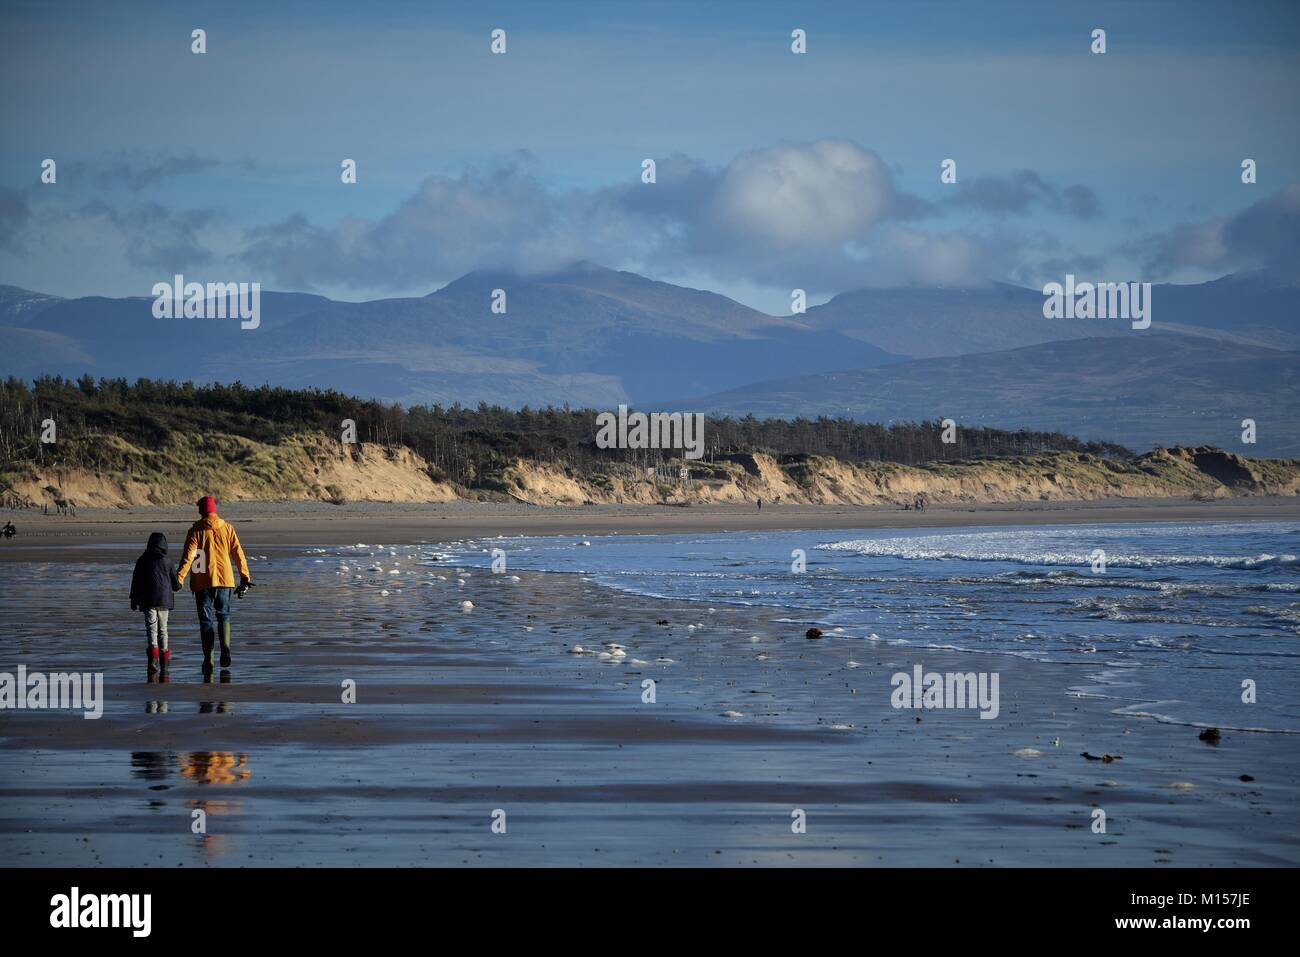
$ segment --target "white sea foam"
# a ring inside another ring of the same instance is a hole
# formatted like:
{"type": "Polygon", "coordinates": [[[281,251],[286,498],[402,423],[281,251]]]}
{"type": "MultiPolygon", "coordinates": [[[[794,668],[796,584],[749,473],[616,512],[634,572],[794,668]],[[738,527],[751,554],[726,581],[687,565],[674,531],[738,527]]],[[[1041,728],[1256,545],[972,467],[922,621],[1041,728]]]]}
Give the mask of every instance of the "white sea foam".
{"type": "MultiPolygon", "coordinates": [[[[1089,567],[1092,561],[1092,550],[1073,551],[1066,549],[1037,548],[1027,545],[1016,547],[1009,541],[990,541],[974,535],[966,542],[952,540],[962,536],[934,536],[905,539],[860,539],[818,545],[819,549],[854,553],[866,557],[888,557],[912,560],[933,560],[999,562],[1035,565],[1089,567]]],[[[1208,566],[1248,570],[1278,565],[1294,565],[1300,561],[1296,554],[1219,555],[1123,553],[1106,553],[1107,567],[1152,568],[1167,566],[1208,566]]]]}

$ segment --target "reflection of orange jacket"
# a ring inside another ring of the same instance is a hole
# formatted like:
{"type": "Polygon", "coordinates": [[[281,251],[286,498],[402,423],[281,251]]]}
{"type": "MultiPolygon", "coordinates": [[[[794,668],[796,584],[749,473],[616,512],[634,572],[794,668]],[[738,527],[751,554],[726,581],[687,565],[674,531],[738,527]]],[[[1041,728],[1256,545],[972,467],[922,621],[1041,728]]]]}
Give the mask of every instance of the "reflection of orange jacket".
{"type": "Polygon", "coordinates": [[[197,752],[180,756],[180,774],[185,777],[194,779],[203,784],[232,784],[251,778],[251,772],[247,766],[247,757],[243,754],[236,756],[230,752],[197,752]]]}
{"type": "Polygon", "coordinates": [[[177,581],[183,585],[187,572],[192,572],[190,579],[190,590],[196,593],[211,587],[236,587],[235,568],[243,579],[252,579],[245,556],[234,527],[212,512],[191,526],[186,538],[181,565],[177,572],[177,581]],[[203,559],[196,557],[202,551],[203,559]]]}

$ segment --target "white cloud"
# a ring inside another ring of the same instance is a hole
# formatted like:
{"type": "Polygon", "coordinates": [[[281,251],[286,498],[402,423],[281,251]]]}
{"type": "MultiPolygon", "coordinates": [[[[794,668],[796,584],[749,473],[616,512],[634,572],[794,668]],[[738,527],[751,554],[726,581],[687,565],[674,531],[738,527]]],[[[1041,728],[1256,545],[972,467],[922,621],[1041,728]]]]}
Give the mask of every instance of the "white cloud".
{"type": "Polygon", "coordinates": [[[757,245],[792,249],[825,248],[864,238],[899,205],[892,177],[877,154],[844,140],[820,140],[810,144],[788,144],[742,153],[723,170],[709,212],[709,223],[719,234],[757,245]]]}

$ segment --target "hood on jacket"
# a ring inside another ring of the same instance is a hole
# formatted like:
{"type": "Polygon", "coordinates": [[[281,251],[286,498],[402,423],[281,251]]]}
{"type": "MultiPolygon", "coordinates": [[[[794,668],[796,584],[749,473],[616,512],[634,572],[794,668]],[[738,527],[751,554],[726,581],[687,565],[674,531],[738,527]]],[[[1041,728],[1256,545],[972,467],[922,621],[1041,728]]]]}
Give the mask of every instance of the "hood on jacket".
{"type": "Polygon", "coordinates": [[[166,555],[168,550],[168,543],[165,534],[158,532],[150,534],[146,549],[148,551],[156,551],[161,555],[166,555]]]}

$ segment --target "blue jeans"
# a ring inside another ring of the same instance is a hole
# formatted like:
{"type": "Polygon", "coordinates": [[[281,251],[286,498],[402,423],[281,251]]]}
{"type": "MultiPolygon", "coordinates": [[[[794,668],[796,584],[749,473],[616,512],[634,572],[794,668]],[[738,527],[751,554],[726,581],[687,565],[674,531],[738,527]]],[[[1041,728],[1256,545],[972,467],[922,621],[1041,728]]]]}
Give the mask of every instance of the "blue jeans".
{"type": "Polygon", "coordinates": [[[232,615],[231,602],[233,587],[213,587],[194,593],[201,629],[216,632],[219,622],[227,622],[232,615]]]}

